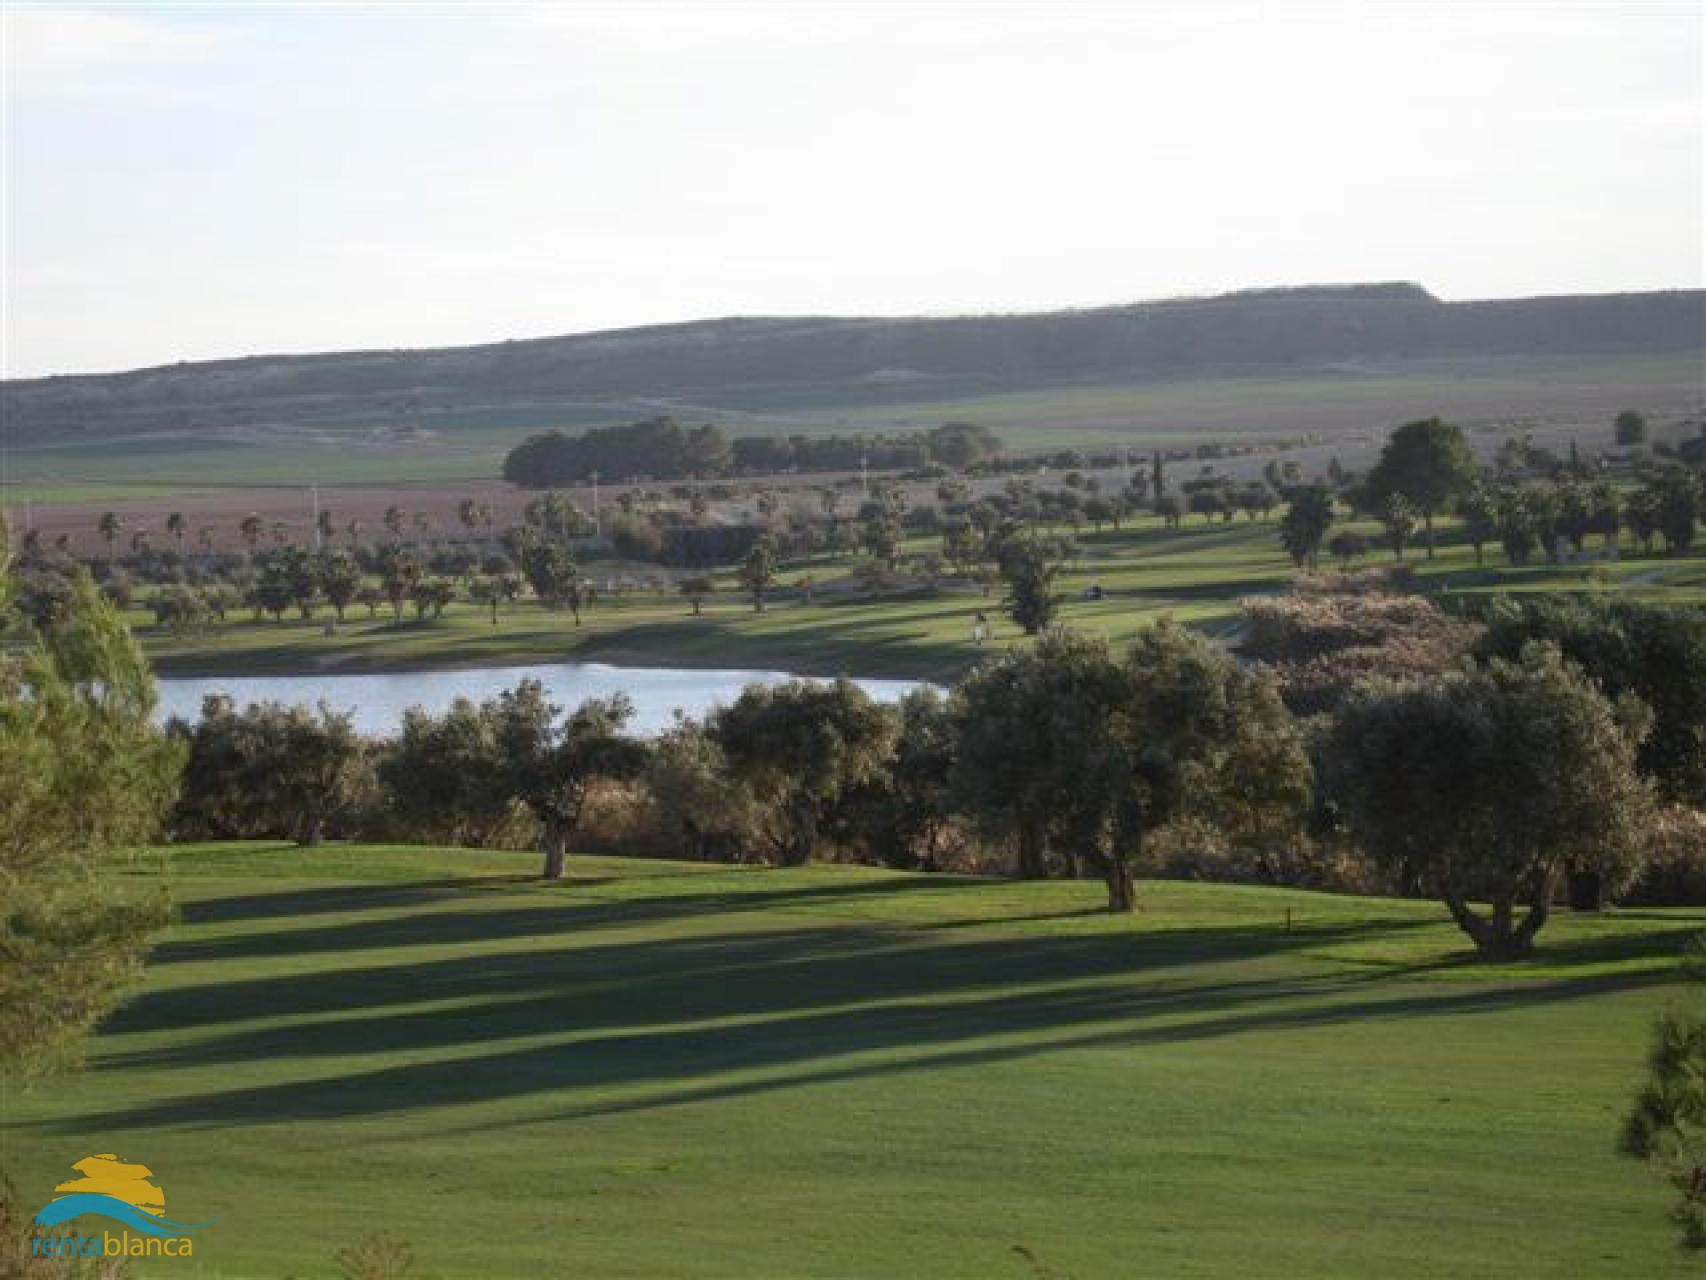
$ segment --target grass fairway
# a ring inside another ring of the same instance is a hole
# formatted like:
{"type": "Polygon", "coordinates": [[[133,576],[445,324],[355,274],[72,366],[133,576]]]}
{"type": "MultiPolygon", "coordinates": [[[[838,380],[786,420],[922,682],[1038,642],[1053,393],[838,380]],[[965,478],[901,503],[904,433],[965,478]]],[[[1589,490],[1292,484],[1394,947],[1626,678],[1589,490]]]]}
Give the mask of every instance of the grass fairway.
{"type": "MultiPolygon", "coordinates": [[[[1028,643],[1000,609],[1001,587],[986,596],[963,582],[845,593],[821,585],[847,575],[850,562],[806,559],[786,565],[767,611],[755,614],[725,569],[700,618],[674,592],[609,596],[586,613],[584,627],[529,600],[505,609],[495,627],[484,610],[459,601],[438,621],[392,620],[386,608],[373,620],[356,607],[334,637],[323,635],[323,619],[253,622],[245,610],[209,633],[175,636],[138,607],[127,617],[163,675],[322,674],[592,660],[634,666],[771,668],[804,674],[907,677],[951,682],[992,651],[1028,643]],[[970,640],[974,619],[982,610],[993,622],[994,640],[981,647],[970,640]],[[809,575],[821,586],[809,603],[798,586],[809,575]]],[[[1176,532],[1147,515],[1118,530],[1082,531],[1080,553],[1060,577],[1060,625],[1122,643],[1165,616],[1221,636],[1237,630],[1241,598],[1285,589],[1295,576],[1272,521],[1207,523],[1195,516],[1176,532]],[[1083,598],[1092,584],[1104,589],[1100,600],[1083,598]]],[[[1706,604],[1706,557],[1630,557],[1614,564],[1505,566],[1495,547],[1479,567],[1456,522],[1442,520],[1439,555],[1430,562],[1417,547],[1408,560],[1427,592],[1452,596],[1527,591],[1614,592],[1632,599],[1706,604]]],[[[907,544],[910,555],[938,551],[938,539],[919,537],[907,544]]],[[[1340,525],[1375,539],[1379,526],[1365,521],[1340,525]]],[[[1392,563],[1383,551],[1359,562],[1359,567],[1392,563]]]]}
{"type": "Polygon", "coordinates": [[[89,1070],[11,1098],[3,1161],[32,1207],[85,1155],[110,1151],[153,1168],[175,1220],[224,1216],[197,1236],[194,1263],[160,1261],[143,1275],[333,1275],[332,1252],[381,1227],[412,1240],[421,1276],[1012,1276],[1652,1277],[1691,1274],[1664,1219],[1667,1189],[1612,1148],[1657,1009],[1680,998],[1672,957],[1706,912],[1639,912],[1553,924],[1536,962],[1497,973],[1459,963],[1460,941],[1435,905],[1172,883],[1146,885],[1136,919],[1107,919],[1093,883],[998,883],[837,868],[779,871],[581,858],[573,883],[548,888],[531,879],[533,856],[446,850],[229,845],[183,848],[174,855],[183,919],[155,955],[144,991],[94,1041],[89,1070]]]}

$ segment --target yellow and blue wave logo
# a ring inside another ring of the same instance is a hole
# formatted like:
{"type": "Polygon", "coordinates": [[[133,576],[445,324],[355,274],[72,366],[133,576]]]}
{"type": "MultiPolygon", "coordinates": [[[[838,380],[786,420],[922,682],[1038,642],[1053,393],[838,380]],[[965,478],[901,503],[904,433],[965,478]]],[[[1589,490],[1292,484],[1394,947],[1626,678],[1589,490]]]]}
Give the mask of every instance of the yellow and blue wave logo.
{"type": "Polygon", "coordinates": [[[37,1240],[37,1252],[73,1253],[84,1256],[190,1255],[188,1234],[218,1220],[192,1224],[174,1222],[165,1217],[165,1195],[148,1166],[121,1162],[114,1154],[100,1154],[80,1160],[71,1167],[83,1176],[55,1186],[56,1196],[34,1217],[36,1226],[48,1230],[85,1215],[102,1215],[154,1240],[133,1242],[127,1237],[50,1237],[37,1240]],[[158,1243],[165,1241],[176,1242],[177,1249],[158,1243]]]}

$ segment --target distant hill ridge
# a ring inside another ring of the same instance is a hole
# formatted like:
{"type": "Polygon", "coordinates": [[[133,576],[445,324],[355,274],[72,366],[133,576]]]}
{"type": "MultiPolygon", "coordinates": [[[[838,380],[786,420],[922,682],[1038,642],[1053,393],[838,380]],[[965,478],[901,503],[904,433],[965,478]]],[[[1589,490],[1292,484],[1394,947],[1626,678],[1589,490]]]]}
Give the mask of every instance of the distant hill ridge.
{"type": "Polygon", "coordinates": [[[294,426],[337,428],[392,423],[412,408],[452,413],[461,407],[548,406],[557,402],[675,398],[762,408],[767,404],[838,404],[973,390],[997,391],[1063,384],[1311,371],[1354,362],[1463,357],[1557,357],[1706,350],[1706,291],[1690,290],[1444,303],[1414,283],[1269,288],[1080,310],[939,317],[735,317],[451,348],[258,356],[171,365],[113,374],[64,376],[0,382],[5,439],[14,444],[68,442],[143,432],[294,426]]]}

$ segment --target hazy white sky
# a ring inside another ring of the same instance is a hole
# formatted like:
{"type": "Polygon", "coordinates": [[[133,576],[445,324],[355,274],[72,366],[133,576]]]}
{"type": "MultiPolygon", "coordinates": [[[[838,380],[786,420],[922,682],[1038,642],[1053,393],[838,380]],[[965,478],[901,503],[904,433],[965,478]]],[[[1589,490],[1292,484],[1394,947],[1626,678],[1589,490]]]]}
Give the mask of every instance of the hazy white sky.
{"type": "Polygon", "coordinates": [[[956,312],[1084,305],[1279,283],[1413,279],[1450,298],[1702,285],[1704,27],[1699,3],[1153,3],[761,3],[494,5],[32,5],[5,0],[4,168],[5,374],[98,370],[253,352],[453,344],[727,314],[956,312]]]}

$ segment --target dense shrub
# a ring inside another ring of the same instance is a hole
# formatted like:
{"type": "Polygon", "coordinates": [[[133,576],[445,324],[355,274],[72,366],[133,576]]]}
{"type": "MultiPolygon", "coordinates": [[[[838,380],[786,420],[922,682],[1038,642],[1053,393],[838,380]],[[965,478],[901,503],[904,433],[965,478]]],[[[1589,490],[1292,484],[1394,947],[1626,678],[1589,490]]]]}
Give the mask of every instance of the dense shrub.
{"type": "Polygon", "coordinates": [[[1637,757],[1642,772],[1653,779],[1666,798],[1682,804],[1706,804],[1706,614],[1696,608],[1557,595],[1494,598],[1482,610],[1487,629],[1475,648],[1481,657],[1512,657],[1534,639],[1557,645],[1567,658],[1581,667],[1612,700],[1632,694],[1651,710],[1653,722],[1637,757]]]}
{"type": "Polygon", "coordinates": [[[355,734],[350,718],[321,705],[317,710],[262,701],[239,709],[229,697],[213,696],[204,701],[201,719],[193,725],[174,718],[167,732],[187,745],[182,787],[170,824],[179,837],[284,837],[315,846],[325,837],[359,835],[362,815],[372,805],[374,782],[371,747],[355,734]]]}
{"type": "Polygon", "coordinates": [[[1151,838],[1148,871],[1154,878],[1208,882],[1270,885],[1364,894],[1383,892],[1388,879],[1357,850],[1342,843],[1319,841],[1300,829],[1287,832],[1282,839],[1258,845],[1233,840],[1207,818],[1188,816],[1162,826],[1151,838]]]}
{"type": "Polygon", "coordinates": [[[1624,904],[1639,906],[1698,906],[1706,904],[1706,810],[1682,806],[1667,806],[1656,814],[1647,837],[1645,865],[1637,882],[1623,897],[1624,904]]]}
{"type": "Polygon", "coordinates": [[[1285,702],[1294,714],[1310,715],[1333,711],[1360,680],[1375,677],[1398,679],[1440,674],[1460,664],[1481,635],[1479,626],[1443,613],[1423,597],[1380,594],[1354,588],[1347,594],[1314,593],[1249,599],[1242,603],[1247,626],[1241,652],[1272,670],[1285,702]]]}

